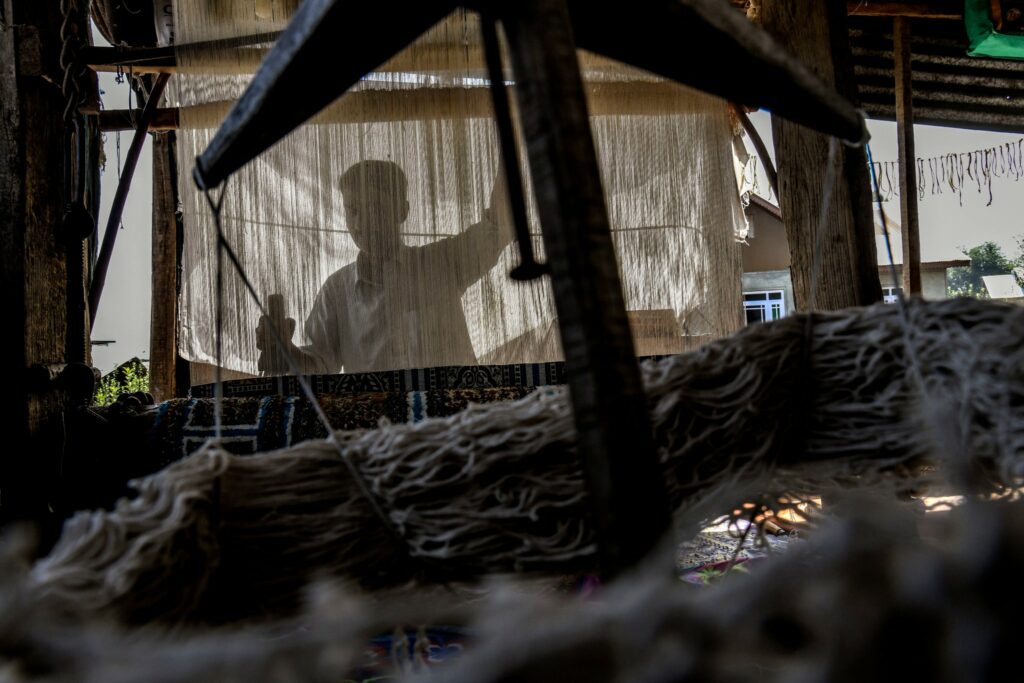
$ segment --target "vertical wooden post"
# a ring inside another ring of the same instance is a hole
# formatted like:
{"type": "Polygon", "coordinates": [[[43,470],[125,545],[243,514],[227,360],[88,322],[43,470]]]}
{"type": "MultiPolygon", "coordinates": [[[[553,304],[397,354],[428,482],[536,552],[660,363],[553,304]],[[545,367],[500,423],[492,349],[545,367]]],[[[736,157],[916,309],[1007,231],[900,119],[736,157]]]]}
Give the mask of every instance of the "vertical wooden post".
{"type": "Polygon", "coordinates": [[[558,314],[576,426],[590,490],[604,574],[612,577],[643,557],[661,537],[670,523],[667,499],[654,452],[649,416],[627,318],[567,6],[565,0],[526,0],[508,4],[508,14],[501,18],[509,40],[516,80],[516,91],[558,314]]]}
{"type": "Polygon", "coordinates": [[[918,187],[913,122],[911,50],[909,20],[904,17],[896,17],[893,22],[895,93],[895,107],[897,127],[902,251],[903,256],[902,271],[902,286],[906,295],[920,295],[922,291],[918,210],[918,187]]]}
{"type": "MultiPolygon", "coordinates": [[[[825,224],[828,233],[823,242],[815,299],[817,309],[833,309],[872,303],[881,299],[872,214],[870,185],[864,149],[839,146],[837,159],[838,171],[825,224]]],[[[780,203],[791,252],[791,269],[797,308],[805,309],[810,301],[812,272],[821,204],[826,189],[823,185],[829,143],[827,137],[773,115],[773,134],[777,164],[780,203]]],[[[804,0],[762,0],[760,18],[764,28],[788,50],[826,82],[852,101],[857,101],[846,20],[846,4],[831,2],[808,2],[804,0]]]]}
{"type": "Polygon", "coordinates": [[[152,286],[150,356],[150,389],[157,401],[162,401],[176,396],[178,262],[177,226],[175,185],[177,181],[172,156],[174,152],[174,132],[153,135],[153,148],[152,264],[152,286]]]}
{"type": "MultiPolygon", "coordinates": [[[[0,339],[0,351],[7,365],[14,370],[12,385],[0,393],[0,421],[11,443],[23,443],[28,435],[27,387],[26,382],[25,313],[24,214],[25,206],[23,125],[17,79],[17,30],[14,26],[13,0],[0,0],[0,117],[0,201],[0,283],[6,302],[4,313],[6,320],[0,339]]],[[[13,487],[18,486],[23,464],[16,449],[9,449],[0,456],[0,510],[3,520],[16,516],[21,499],[13,487]]]]}
{"type": "Polygon", "coordinates": [[[0,351],[9,370],[9,382],[0,394],[0,419],[8,446],[0,452],[0,519],[49,519],[63,445],[63,395],[50,383],[33,384],[28,371],[32,365],[62,365],[67,359],[68,300],[67,243],[61,229],[64,215],[64,192],[61,161],[65,156],[63,111],[65,106],[58,63],[61,46],[59,31],[62,21],[59,0],[26,1],[0,0],[0,289],[4,298],[4,324],[0,332],[0,351]]]}

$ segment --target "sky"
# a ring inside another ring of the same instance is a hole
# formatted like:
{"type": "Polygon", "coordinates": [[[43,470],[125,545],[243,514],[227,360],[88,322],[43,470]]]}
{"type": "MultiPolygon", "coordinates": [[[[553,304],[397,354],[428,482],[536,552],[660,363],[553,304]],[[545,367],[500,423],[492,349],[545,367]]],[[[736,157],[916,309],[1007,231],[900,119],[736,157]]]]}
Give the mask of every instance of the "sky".
{"type": "MultiPolygon", "coordinates": [[[[107,346],[92,345],[93,365],[105,373],[133,357],[148,359],[149,350],[151,279],[152,136],[147,136],[132,182],[110,264],[92,336],[92,341],[111,340],[116,342],[107,346]]],[[[107,133],[104,140],[105,164],[101,178],[101,201],[98,219],[100,234],[104,233],[112,202],[118,183],[118,159],[124,159],[132,140],[132,131],[107,133]],[[120,156],[117,150],[120,137],[120,156]]],[[[115,74],[99,74],[103,102],[106,109],[127,109],[130,92],[126,78],[124,84],[117,84],[115,74]]],[[[100,37],[96,44],[103,44],[100,37]]],[[[133,97],[132,105],[138,106],[133,97]]]]}
{"type": "MultiPolygon", "coordinates": [[[[960,247],[971,247],[990,240],[1000,245],[1007,256],[1016,255],[1018,249],[1015,237],[1024,235],[1024,179],[1017,181],[1006,178],[992,178],[992,204],[988,205],[988,192],[978,193],[974,187],[962,192],[963,202],[947,188],[943,194],[932,195],[929,190],[919,202],[919,225],[923,260],[943,260],[962,257],[960,247]]],[[[914,129],[915,153],[918,158],[928,158],[955,152],[967,152],[1019,141],[1024,133],[1012,134],[996,133],[931,126],[916,125],[914,129]]],[[[896,125],[892,122],[870,120],[869,125],[871,151],[875,162],[895,161],[897,157],[896,125]]],[[[771,140],[770,116],[762,111],[751,115],[751,119],[774,159],[774,150],[771,140]]],[[[883,204],[887,214],[899,220],[898,196],[883,204]]],[[[759,194],[768,195],[767,179],[759,179],[759,194]]]]}
{"type": "MultiPolygon", "coordinates": [[[[151,227],[152,181],[151,141],[148,137],[135,173],[109,270],[92,339],[115,341],[107,346],[93,346],[93,364],[105,373],[132,357],[148,359],[151,285],[151,227]]],[[[1018,253],[1015,236],[1024,235],[1024,183],[998,177],[993,180],[993,202],[987,207],[988,195],[969,190],[963,193],[963,206],[955,194],[927,195],[919,203],[922,254],[925,260],[942,260],[958,257],[960,246],[971,247],[990,239],[1000,245],[1008,256],[1018,253]]],[[[991,147],[1020,139],[1024,134],[1002,134],[926,126],[915,126],[916,155],[924,158],[991,147]]],[[[132,132],[106,133],[104,145],[106,163],[102,176],[102,198],[99,219],[101,235],[104,231],[118,180],[118,137],[123,159],[131,142],[132,132]]],[[[893,161],[898,157],[895,124],[881,121],[869,121],[872,151],[875,161],[893,161]]],[[[105,109],[123,109],[129,107],[129,89],[127,83],[117,84],[115,74],[99,74],[105,109]]],[[[771,151],[770,116],[759,111],[750,117],[771,151]]],[[[886,212],[898,218],[899,208],[895,199],[886,205],[886,212]]],[[[767,195],[767,181],[762,177],[760,184],[762,194],[767,195]]],[[[97,35],[97,44],[102,44],[102,38],[97,35]]]]}

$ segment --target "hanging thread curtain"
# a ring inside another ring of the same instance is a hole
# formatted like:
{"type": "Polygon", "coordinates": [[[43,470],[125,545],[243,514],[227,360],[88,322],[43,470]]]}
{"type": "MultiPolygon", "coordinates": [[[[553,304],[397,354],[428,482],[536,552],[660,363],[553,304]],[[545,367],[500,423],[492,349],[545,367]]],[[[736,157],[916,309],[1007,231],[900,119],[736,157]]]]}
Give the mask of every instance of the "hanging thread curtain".
{"type": "MultiPolygon", "coordinates": [[[[222,218],[226,235],[307,372],[372,371],[440,366],[554,361],[561,358],[556,312],[547,278],[521,284],[507,277],[518,261],[499,178],[499,149],[475,14],[459,11],[442,22],[307,123],[236,173],[226,184],[222,218]]],[[[745,227],[733,168],[732,133],[725,103],[612,61],[581,53],[593,130],[627,305],[639,355],[679,352],[733,331],[741,325],[740,261],[736,239],[745,227]]],[[[173,96],[180,109],[181,184],[185,230],[179,340],[182,355],[200,368],[215,363],[215,229],[207,204],[190,179],[193,158],[202,152],[286,21],[295,3],[178,1],[175,5],[179,72],[173,96]],[[265,34],[267,40],[243,46],[189,47],[197,42],[265,34]]],[[[265,323],[235,273],[226,276],[223,368],[246,375],[284,374],[286,367],[269,352],[265,323]]],[[[528,192],[528,214],[535,251],[544,258],[540,227],[528,192]]],[[[331,78],[327,63],[319,79],[331,78]]]]}

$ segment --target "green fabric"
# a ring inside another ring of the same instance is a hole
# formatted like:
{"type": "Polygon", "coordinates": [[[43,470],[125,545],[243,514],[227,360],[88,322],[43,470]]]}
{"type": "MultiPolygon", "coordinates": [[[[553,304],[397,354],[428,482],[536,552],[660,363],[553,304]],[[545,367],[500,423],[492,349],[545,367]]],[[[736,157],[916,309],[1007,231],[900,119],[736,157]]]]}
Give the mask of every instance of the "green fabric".
{"type": "Polygon", "coordinates": [[[968,52],[969,56],[1024,60],[1024,35],[1009,35],[1001,34],[995,31],[989,15],[989,5],[988,0],[965,0],[964,18],[966,31],[970,42],[970,48],[968,52]]]}

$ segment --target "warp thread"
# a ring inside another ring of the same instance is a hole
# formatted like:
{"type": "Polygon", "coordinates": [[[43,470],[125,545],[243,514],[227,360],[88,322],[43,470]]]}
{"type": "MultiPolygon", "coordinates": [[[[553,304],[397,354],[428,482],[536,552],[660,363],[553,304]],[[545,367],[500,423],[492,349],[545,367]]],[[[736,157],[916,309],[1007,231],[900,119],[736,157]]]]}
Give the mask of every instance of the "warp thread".
{"type": "MultiPolygon", "coordinates": [[[[965,152],[954,152],[927,158],[916,158],[918,199],[924,199],[926,195],[941,195],[948,191],[956,195],[962,207],[964,191],[973,187],[978,194],[987,194],[986,207],[993,202],[993,179],[1003,178],[1017,182],[1024,176],[1024,137],[1015,141],[1007,142],[993,147],[965,152]]],[[[873,168],[878,180],[878,193],[883,200],[887,201],[900,195],[898,161],[873,162],[873,168]]]]}

